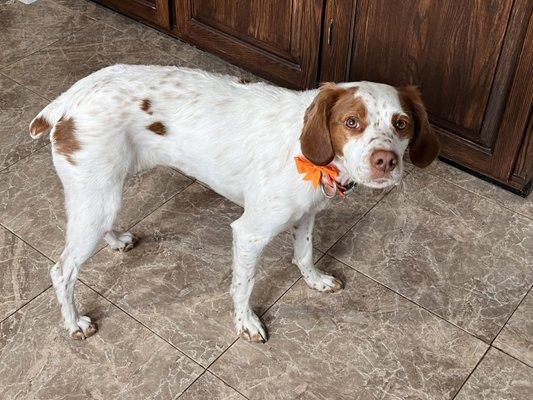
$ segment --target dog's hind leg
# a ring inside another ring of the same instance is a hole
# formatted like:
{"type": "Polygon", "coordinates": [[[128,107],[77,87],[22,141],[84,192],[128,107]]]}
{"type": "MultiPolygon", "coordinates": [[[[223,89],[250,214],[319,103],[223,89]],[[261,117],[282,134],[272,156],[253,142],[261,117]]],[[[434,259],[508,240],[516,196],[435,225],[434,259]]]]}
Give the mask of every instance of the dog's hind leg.
{"type": "Polygon", "coordinates": [[[125,252],[131,250],[135,245],[137,241],[137,237],[129,232],[125,231],[109,230],[104,237],[105,240],[113,251],[121,251],[125,252]]]}
{"type": "Polygon", "coordinates": [[[65,191],[65,201],[67,216],[66,244],[58,262],[52,267],[50,274],[61,309],[61,312],[65,326],[72,338],[80,340],[93,335],[98,328],[89,317],[79,315],[75,305],[74,296],[74,288],[81,266],[92,254],[96,246],[106,233],[111,230],[120,207],[122,192],[122,182],[91,184],[83,184],[60,173],[65,191]]]}

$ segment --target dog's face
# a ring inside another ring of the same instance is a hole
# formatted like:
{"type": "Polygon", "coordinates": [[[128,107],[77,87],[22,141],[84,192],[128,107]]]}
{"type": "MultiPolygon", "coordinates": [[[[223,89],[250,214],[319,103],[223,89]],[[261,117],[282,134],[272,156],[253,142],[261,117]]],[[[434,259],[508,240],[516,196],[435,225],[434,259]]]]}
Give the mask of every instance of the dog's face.
{"type": "Polygon", "coordinates": [[[403,173],[403,155],[408,145],[410,158],[413,164],[422,168],[427,166],[438,156],[439,146],[437,138],[431,133],[426,112],[417,88],[412,86],[397,88],[388,85],[366,82],[346,84],[326,84],[322,86],[312,103],[306,111],[302,133],[300,138],[303,155],[316,165],[327,165],[333,161],[348,178],[357,183],[376,188],[383,188],[400,183],[403,173]]]}

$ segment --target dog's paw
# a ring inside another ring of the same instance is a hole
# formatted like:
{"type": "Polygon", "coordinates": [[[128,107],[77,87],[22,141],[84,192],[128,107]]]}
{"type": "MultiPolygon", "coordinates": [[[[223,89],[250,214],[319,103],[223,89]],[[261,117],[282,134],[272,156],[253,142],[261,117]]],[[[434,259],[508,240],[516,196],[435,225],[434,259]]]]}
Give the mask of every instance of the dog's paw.
{"type": "Polygon", "coordinates": [[[339,279],[333,276],[326,274],[322,273],[319,273],[308,276],[304,276],[305,281],[310,288],[323,292],[328,292],[333,293],[342,290],[344,287],[344,283],[339,279]]]}
{"type": "Polygon", "coordinates": [[[92,336],[96,333],[98,329],[98,325],[92,321],[88,316],[80,316],[77,321],[77,329],[70,330],[70,338],[77,340],[83,340],[92,336]]]}
{"type": "Polygon", "coordinates": [[[129,232],[117,232],[108,232],[105,237],[106,242],[109,244],[110,248],[114,251],[121,251],[125,252],[130,250],[134,247],[138,240],[139,239],[129,232]]]}
{"type": "Polygon", "coordinates": [[[241,317],[237,318],[235,322],[238,335],[243,339],[252,342],[260,342],[265,343],[268,339],[268,334],[266,328],[260,319],[253,312],[249,312],[246,317],[241,317]]]}

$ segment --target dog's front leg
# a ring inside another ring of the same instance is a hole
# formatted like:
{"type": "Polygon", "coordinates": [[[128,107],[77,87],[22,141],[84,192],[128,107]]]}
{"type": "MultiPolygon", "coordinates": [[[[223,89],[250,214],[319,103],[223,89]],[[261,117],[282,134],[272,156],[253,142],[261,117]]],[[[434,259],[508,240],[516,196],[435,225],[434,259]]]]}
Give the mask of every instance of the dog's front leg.
{"type": "Polygon", "coordinates": [[[251,219],[247,219],[245,215],[231,224],[233,231],[233,276],[231,290],[234,306],[236,330],[240,337],[253,342],[265,342],[268,338],[266,328],[251,308],[250,299],[254,284],[254,278],[258,260],[264,248],[270,241],[273,236],[258,229],[258,225],[251,219]]]}
{"type": "Polygon", "coordinates": [[[343,288],[343,284],[341,280],[330,275],[323,273],[315,267],[313,260],[313,245],[312,236],[315,219],[315,214],[306,214],[292,230],[294,237],[294,254],[293,263],[297,265],[301,272],[306,282],[309,287],[320,291],[329,292],[334,292],[343,288]]]}

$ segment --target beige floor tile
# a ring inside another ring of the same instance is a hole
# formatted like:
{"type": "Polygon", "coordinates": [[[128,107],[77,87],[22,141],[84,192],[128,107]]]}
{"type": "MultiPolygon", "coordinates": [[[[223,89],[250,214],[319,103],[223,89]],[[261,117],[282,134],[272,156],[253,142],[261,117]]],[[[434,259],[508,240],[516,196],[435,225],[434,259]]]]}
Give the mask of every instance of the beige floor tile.
{"type": "Polygon", "coordinates": [[[470,191],[485,197],[513,211],[520,213],[525,216],[533,219],[533,195],[526,198],[516,195],[495,185],[462,171],[459,169],[439,161],[434,163],[428,170],[431,173],[441,177],[470,191]]]}
{"type": "Polygon", "coordinates": [[[181,59],[185,61],[190,61],[196,56],[204,53],[192,46],[174,37],[170,36],[131,18],[116,12],[110,9],[92,2],[83,0],[54,0],[54,1],[74,10],[85,13],[91,17],[135,38],[145,43],[158,48],[166,52],[170,52],[176,55],[181,59]]]}
{"type": "Polygon", "coordinates": [[[34,53],[4,69],[2,72],[30,89],[51,99],[58,95],[80,79],[97,70],[115,63],[138,64],[185,65],[177,54],[162,51],[155,47],[146,44],[138,40],[135,36],[120,32],[113,28],[100,22],[96,23],[41,50],[34,53]]]}
{"type": "Polygon", "coordinates": [[[323,269],[346,277],[346,287],[343,291],[332,294],[310,291],[301,280],[287,292],[265,315],[265,320],[271,329],[271,339],[264,345],[249,344],[240,339],[210,367],[215,374],[250,399],[409,399],[450,399],[486,350],[487,345],[415,305],[329,257],[325,257],[319,264],[323,269]]]}
{"type": "Polygon", "coordinates": [[[28,6],[18,1],[0,1],[0,69],[36,51],[93,23],[94,20],[82,14],[76,13],[56,3],[52,0],[41,0],[28,6]]]}
{"type": "MultiPolygon", "coordinates": [[[[231,279],[232,237],[230,223],[241,215],[242,209],[195,182],[131,230],[141,239],[136,248],[126,253],[115,253],[106,248],[92,258],[82,271],[80,278],[204,366],[211,362],[236,339],[231,313],[232,303],[229,294],[231,279]]],[[[269,246],[263,255],[256,280],[252,303],[255,311],[260,315],[300,276],[297,267],[291,264],[292,250],[285,236],[277,239],[269,246]]]]}
{"type": "Polygon", "coordinates": [[[332,200],[332,204],[324,210],[318,213],[314,232],[314,245],[322,251],[326,251],[355,225],[370,209],[384,197],[389,190],[374,190],[363,187],[357,187],[343,199],[337,197],[332,200]]]}
{"type": "Polygon", "coordinates": [[[499,348],[532,367],[533,367],[533,291],[530,291],[498,336],[494,342],[494,346],[499,348]]]}
{"type": "Polygon", "coordinates": [[[455,400],[530,400],[533,396],[533,369],[508,356],[492,347],[472,375],[465,384],[457,396],[455,400]]]}
{"type": "MultiPolygon", "coordinates": [[[[0,198],[4,199],[0,204],[0,222],[33,246],[54,260],[60,255],[64,242],[65,219],[62,188],[53,166],[49,145],[9,168],[0,175],[0,198]]],[[[191,180],[172,169],[160,167],[130,178],[127,182],[123,197],[123,207],[118,219],[118,226],[127,229],[150,213],[175,194],[190,184],[191,180]]]]}
{"type": "Polygon", "coordinates": [[[43,137],[39,140],[33,140],[29,134],[29,124],[39,111],[47,105],[47,101],[3,75],[0,76],[0,170],[14,163],[27,156],[36,150],[46,145],[48,139],[43,137]]]}
{"type": "Polygon", "coordinates": [[[53,291],[50,289],[35,300],[0,324],[0,399],[41,399],[45,400],[88,399],[171,399],[177,397],[202,372],[202,368],[87,287],[78,282],[77,293],[81,306],[80,310],[97,319],[100,330],[96,335],[84,341],[70,340],[60,321],[59,310],[53,291]]]}
{"type": "Polygon", "coordinates": [[[429,174],[415,171],[405,179],[402,189],[393,191],[350,231],[331,251],[332,255],[466,330],[489,342],[494,338],[533,282],[533,221],[498,206],[480,197],[429,174]]]}
{"type": "Polygon", "coordinates": [[[0,226],[0,321],[24,305],[29,301],[51,285],[48,275],[49,268],[52,266],[52,262],[29,246],[10,232],[0,226]]]}
{"type": "Polygon", "coordinates": [[[180,396],[179,400],[235,400],[245,400],[245,398],[212,374],[208,372],[206,372],[189,388],[180,396]]]}

